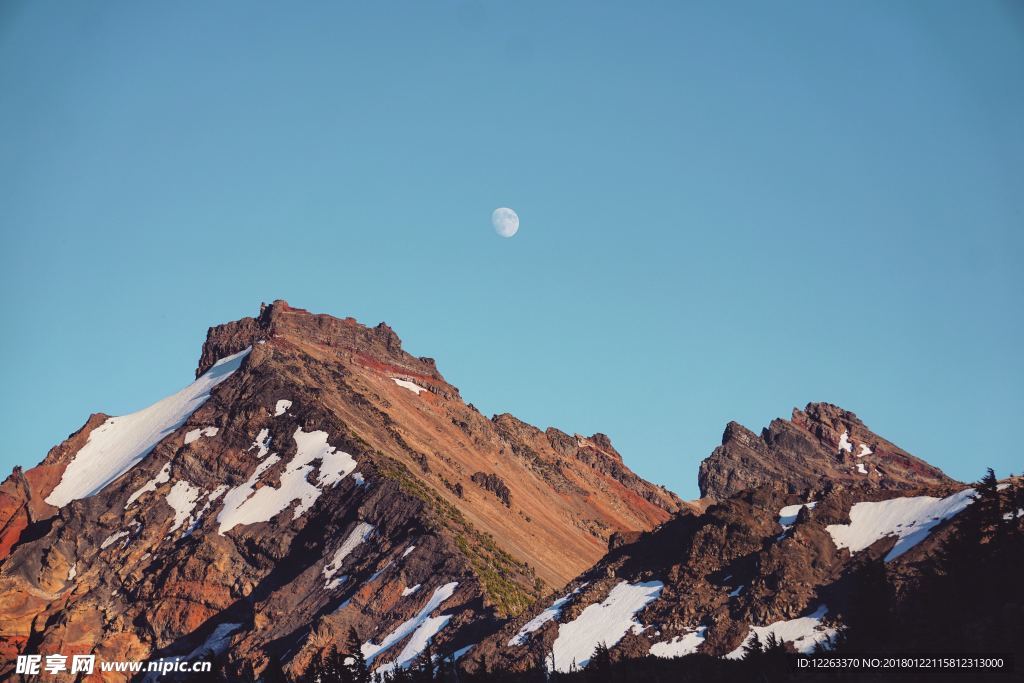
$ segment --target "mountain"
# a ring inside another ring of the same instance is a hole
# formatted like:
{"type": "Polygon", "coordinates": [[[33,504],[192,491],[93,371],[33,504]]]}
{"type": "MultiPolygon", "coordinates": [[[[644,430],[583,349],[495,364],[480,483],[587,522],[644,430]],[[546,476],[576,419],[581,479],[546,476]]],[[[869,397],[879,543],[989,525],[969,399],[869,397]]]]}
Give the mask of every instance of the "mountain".
{"type": "Polygon", "coordinates": [[[255,316],[212,328],[203,346],[193,384],[145,409],[119,418],[97,413],[31,470],[14,470],[0,488],[0,668],[12,666],[14,653],[93,653],[105,660],[143,660],[156,657],[226,655],[225,669],[233,679],[255,679],[272,667],[297,673],[321,650],[356,628],[368,660],[378,667],[406,664],[430,641],[443,654],[477,643],[501,624],[601,560],[610,544],[663,525],[692,507],[630,471],[606,435],[571,435],[552,428],[542,431],[507,414],[485,418],[441,375],[433,359],[411,356],[391,328],[315,314],[275,301],[255,316]]]}
{"type": "MultiPolygon", "coordinates": [[[[276,300],[257,315],[209,329],[192,384],[141,411],[116,418],[98,412],[32,469],[16,469],[0,486],[0,668],[0,678],[10,674],[15,654],[94,653],[102,660],[216,659],[226,680],[293,680],[355,629],[363,656],[377,672],[400,672],[427,651],[458,661],[463,674],[492,681],[482,672],[572,671],[606,648],[609,662],[667,662],[696,652],[714,667],[731,667],[753,641],[774,634],[791,650],[809,651],[856,622],[881,635],[896,603],[918,605],[899,616],[906,630],[945,638],[950,652],[961,624],[973,642],[1012,642],[1024,619],[1024,600],[985,579],[1020,564],[1024,543],[994,553],[1024,519],[1020,480],[1004,482],[1012,508],[1000,507],[995,479],[977,492],[874,433],[855,414],[828,403],[813,403],[757,433],[729,422],[720,445],[699,466],[700,501],[686,502],[631,472],[607,436],[541,430],[506,414],[485,418],[441,375],[433,359],[409,355],[391,328],[313,314],[276,300]],[[963,596],[953,614],[940,609],[950,591],[963,596]]],[[[735,671],[704,668],[725,681],[735,671]]]]}
{"type": "Polygon", "coordinates": [[[740,491],[782,481],[790,492],[840,483],[859,488],[865,487],[892,490],[910,490],[926,486],[942,486],[955,483],[940,470],[906,452],[868,429],[855,414],[828,403],[811,403],[803,411],[794,409],[791,420],[776,419],[758,436],[740,424],[731,421],[726,427],[721,444],[699,467],[698,482],[702,496],[722,500],[740,491]]]}
{"type": "Polygon", "coordinates": [[[599,644],[610,648],[613,660],[655,656],[673,658],[698,652],[726,658],[740,658],[755,633],[762,641],[772,632],[794,650],[808,652],[837,633],[837,627],[856,605],[851,585],[861,567],[870,562],[883,563],[897,588],[904,587],[926,566],[959,514],[974,502],[973,491],[871,432],[854,414],[829,404],[810,404],[802,411],[794,409],[792,421],[775,420],[759,437],[736,423],[728,424],[721,444],[700,466],[700,483],[705,509],[688,508],[652,531],[641,533],[611,548],[609,554],[562,589],[504,625],[472,652],[498,670],[522,671],[537,667],[567,671],[586,665],[599,644]]]}

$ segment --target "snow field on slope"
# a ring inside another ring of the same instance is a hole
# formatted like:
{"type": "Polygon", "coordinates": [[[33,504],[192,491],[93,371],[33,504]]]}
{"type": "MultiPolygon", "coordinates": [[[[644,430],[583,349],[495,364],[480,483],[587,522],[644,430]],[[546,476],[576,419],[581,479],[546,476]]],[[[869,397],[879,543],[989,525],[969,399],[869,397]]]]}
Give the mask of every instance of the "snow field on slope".
{"type": "Polygon", "coordinates": [[[427,391],[425,388],[410,381],[398,378],[392,378],[397,385],[410,391],[418,395],[423,391],[427,391]]]}
{"type": "Polygon", "coordinates": [[[155,491],[158,486],[169,481],[170,475],[169,476],[171,463],[167,462],[157,474],[145,483],[138,489],[130,495],[124,507],[125,510],[133,504],[137,499],[146,493],[155,491]]]}
{"type": "Polygon", "coordinates": [[[927,538],[933,528],[962,511],[973,502],[974,489],[969,488],[942,499],[929,496],[904,497],[875,502],[862,502],[854,504],[850,511],[851,524],[828,525],[826,529],[837,547],[850,549],[851,554],[863,550],[884,537],[895,536],[899,540],[885,558],[886,562],[897,558],[927,538]]]}
{"type": "Polygon", "coordinates": [[[297,447],[297,453],[287,464],[280,476],[280,485],[276,487],[267,485],[255,490],[255,485],[265,470],[280,460],[276,455],[270,455],[265,458],[246,482],[232,489],[225,497],[224,505],[217,519],[220,524],[220,535],[237,526],[269,521],[295,501],[299,501],[293,513],[293,519],[297,519],[314,504],[326,486],[334,486],[355,469],[357,464],[352,456],[328,444],[328,434],[323,431],[304,432],[300,426],[293,434],[297,447]],[[309,483],[308,477],[314,470],[318,469],[316,484],[309,483]],[[312,464],[315,461],[320,461],[317,469],[312,464]]]}
{"type": "Polygon", "coordinates": [[[172,533],[182,526],[189,519],[198,501],[202,491],[183,479],[176,482],[166,496],[165,499],[175,512],[175,522],[168,533],[172,533]]]}
{"type": "Polygon", "coordinates": [[[699,647],[705,641],[707,628],[702,626],[682,636],[677,636],[670,640],[653,644],[649,650],[650,654],[660,658],[674,658],[696,653],[699,647]]]}
{"type": "Polygon", "coordinates": [[[744,654],[744,648],[753,639],[755,632],[763,644],[767,637],[772,632],[782,642],[790,642],[799,653],[811,653],[818,642],[822,642],[836,633],[835,629],[823,625],[822,620],[828,611],[827,605],[820,605],[813,613],[806,616],[790,620],[781,620],[765,626],[751,627],[747,636],[738,648],[725,655],[725,659],[741,659],[744,654]]]}
{"type": "Polygon", "coordinates": [[[508,646],[518,646],[525,645],[528,639],[529,634],[539,629],[547,622],[558,619],[567,603],[584,588],[590,584],[584,583],[573,591],[556,600],[548,607],[535,617],[522,626],[519,630],[508,642],[508,646]]]}
{"type": "Polygon", "coordinates": [[[203,436],[208,437],[216,436],[219,430],[217,427],[207,427],[203,428],[197,428],[187,432],[184,437],[184,445],[188,445],[196,441],[203,436]]]}
{"type": "Polygon", "coordinates": [[[271,439],[268,428],[263,428],[260,431],[250,447],[249,447],[248,451],[257,450],[257,457],[261,459],[266,456],[269,452],[270,443],[271,439]]]}
{"type": "Polygon", "coordinates": [[[343,584],[347,577],[333,578],[341,567],[346,557],[357,547],[368,539],[375,530],[374,526],[365,522],[359,522],[348,535],[336,551],[331,561],[324,566],[323,573],[325,580],[325,589],[332,589],[343,584]]]}
{"type": "Polygon", "coordinates": [[[459,582],[451,582],[436,589],[424,607],[413,617],[401,624],[385,637],[379,645],[369,641],[362,645],[361,650],[369,666],[380,655],[396,645],[408,636],[409,640],[394,661],[379,669],[382,673],[393,668],[408,666],[433,638],[450,620],[451,615],[429,616],[454,594],[459,582]]]}
{"type": "MultiPolygon", "coordinates": [[[[660,595],[664,584],[658,580],[634,584],[623,581],[611,589],[605,600],[598,604],[591,604],[574,620],[559,626],[558,635],[552,646],[555,671],[568,672],[574,665],[581,668],[588,663],[597,645],[602,644],[612,648],[630,630],[642,630],[643,626],[633,618],[635,614],[660,595]]],[[[545,664],[551,668],[551,661],[545,664]]]]}
{"type": "Polygon", "coordinates": [[[59,483],[45,500],[50,505],[62,507],[72,501],[94,495],[130,469],[152,451],[159,442],[178,428],[200,407],[208,400],[213,389],[232,375],[240,366],[250,351],[251,347],[220,360],[196,381],[175,394],[132,414],[110,418],[90,433],[86,443],[76,454],[65,470],[59,483]]]}

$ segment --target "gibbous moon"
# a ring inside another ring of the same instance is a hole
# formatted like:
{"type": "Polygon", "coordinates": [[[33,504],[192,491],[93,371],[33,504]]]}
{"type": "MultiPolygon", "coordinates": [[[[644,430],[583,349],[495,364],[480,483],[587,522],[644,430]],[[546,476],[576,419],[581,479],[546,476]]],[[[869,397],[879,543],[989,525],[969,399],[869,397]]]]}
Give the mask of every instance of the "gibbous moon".
{"type": "Polygon", "coordinates": [[[519,218],[515,211],[509,208],[503,207],[494,210],[492,214],[492,224],[497,234],[508,239],[517,233],[519,226],[519,218]]]}

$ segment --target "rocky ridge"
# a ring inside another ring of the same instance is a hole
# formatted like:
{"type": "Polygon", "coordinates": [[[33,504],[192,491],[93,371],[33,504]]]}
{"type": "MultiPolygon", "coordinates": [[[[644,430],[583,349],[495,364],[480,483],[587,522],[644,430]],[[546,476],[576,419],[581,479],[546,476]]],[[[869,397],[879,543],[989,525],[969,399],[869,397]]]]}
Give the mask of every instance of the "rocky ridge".
{"type": "Polygon", "coordinates": [[[503,626],[474,650],[469,669],[486,660],[492,668],[520,671],[539,666],[565,671],[584,666],[599,642],[610,647],[613,659],[653,656],[676,657],[695,652],[737,658],[751,634],[776,633],[790,649],[808,651],[831,635],[850,606],[848,585],[853,572],[866,562],[883,561],[898,583],[914,576],[971,498],[965,486],[870,431],[854,414],[830,404],[812,404],[793,412],[792,421],[776,420],[758,436],[735,422],[726,427],[722,445],[700,464],[703,510],[692,506],[652,531],[617,535],[602,561],[503,626]]]}
{"type": "Polygon", "coordinates": [[[392,329],[307,312],[280,301],[263,307],[258,316],[210,328],[192,387],[136,414],[115,419],[99,413],[31,470],[14,472],[0,487],[0,647],[5,663],[17,652],[94,653],[107,660],[227,653],[226,668],[240,679],[256,678],[270,666],[297,672],[322,646],[357,628],[368,657],[379,666],[406,663],[424,638],[445,652],[476,642],[500,620],[523,610],[540,595],[560,586],[601,557],[613,533],[651,530],[685,506],[677,497],[629,472],[605,435],[574,436],[552,429],[543,432],[506,414],[489,419],[464,402],[430,359],[409,355],[392,329]],[[96,492],[85,491],[76,473],[113,464],[96,492]]]}
{"type": "Polygon", "coordinates": [[[613,658],[680,656],[692,652],[735,657],[752,633],[779,632],[789,648],[806,650],[830,634],[849,606],[848,578],[863,562],[884,561],[897,582],[914,575],[971,499],[963,485],[869,430],[854,414],[828,403],[811,404],[756,434],[735,422],[727,425],[721,444],[700,466],[701,501],[686,503],[630,471],[608,437],[539,429],[505,413],[486,419],[445,380],[433,359],[409,355],[392,329],[306,312],[279,301],[262,307],[258,316],[210,328],[197,368],[195,385],[136,414],[115,418],[97,413],[33,469],[15,471],[0,487],[0,650],[6,663],[18,652],[93,653],[105,659],[215,656],[237,680],[255,680],[278,668],[294,678],[316,654],[358,631],[366,658],[379,670],[408,664],[429,641],[442,656],[458,654],[465,669],[584,666],[599,641],[611,647],[613,658]]]}

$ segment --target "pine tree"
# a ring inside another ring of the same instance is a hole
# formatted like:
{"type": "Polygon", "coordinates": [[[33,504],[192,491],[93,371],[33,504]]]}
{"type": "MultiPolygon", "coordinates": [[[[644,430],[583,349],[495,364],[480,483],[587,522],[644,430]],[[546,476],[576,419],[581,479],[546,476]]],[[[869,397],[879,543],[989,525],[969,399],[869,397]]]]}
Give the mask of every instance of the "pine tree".
{"type": "Polygon", "coordinates": [[[1018,481],[1011,491],[1011,518],[1013,522],[1010,527],[1018,534],[1024,533],[1024,482],[1018,481]]]}
{"type": "Polygon", "coordinates": [[[763,650],[765,654],[776,654],[779,652],[785,652],[785,648],[783,643],[776,635],[774,631],[768,633],[768,636],[764,643],[763,650]]]}
{"type": "Polygon", "coordinates": [[[883,560],[869,560],[852,569],[848,578],[850,584],[849,595],[849,606],[844,615],[843,644],[847,651],[856,652],[871,652],[885,647],[889,640],[893,605],[896,597],[888,579],[886,567],[883,560]]]}
{"type": "Polygon", "coordinates": [[[755,631],[749,641],[743,647],[743,660],[754,660],[763,654],[764,650],[762,642],[756,631],[755,631]]]}
{"type": "Polygon", "coordinates": [[[412,677],[416,683],[434,683],[435,679],[434,675],[435,671],[433,649],[429,642],[417,657],[411,669],[412,677]]]}
{"type": "Polygon", "coordinates": [[[604,642],[599,642],[592,654],[590,659],[586,665],[585,670],[597,674],[598,680],[604,680],[608,677],[612,664],[610,650],[604,642]]]}
{"type": "MultiPolygon", "coordinates": [[[[277,655],[271,654],[268,657],[268,663],[261,676],[261,680],[267,683],[287,683],[288,680],[284,672],[280,659],[277,655]]],[[[306,680],[303,675],[299,681],[306,680]]]]}
{"type": "Polygon", "coordinates": [[[300,678],[300,683],[327,683],[325,676],[325,668],[322,653],[318,653],[313,658],[305,670],[300,678]]]}
{"type": "Polygon", "coordinates": [[[344,667],[347,674],[347,680],[351,683],[371,683],[372,679],[364,656],[362,650],[362,643],[354,627],[350,627],[346,643],[346,651],[344,659],[344,667]]]}
{"type": "Polygon", "coordinates": [[[336,646],[332,646],[322,661],[321,679],[322,683],[347,683],[347,670],[344,663],[344,658],[339,652],[336,646]]]}
{"type": "Polygon", "coordinates": [[[988,538],[994,535],[1001,534],[1005,528],[1000,493],[998,487],[998,480],[992,468],[987,468],[986,474],[974,486],[975,490],[973,506],[978,527],[981,538],[988,538]]]}
{"type": "Polygon", "coordinates": [[[437,669],[437,680],[441,683],[457,683],[460,679],[456,662],[453,655],[449,655],[439,661],[437,669]]]}

